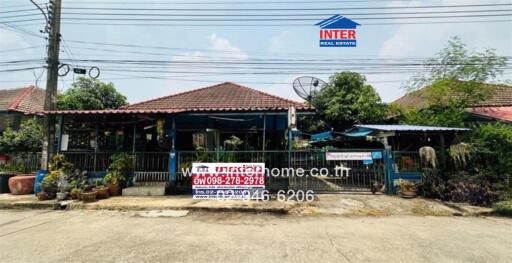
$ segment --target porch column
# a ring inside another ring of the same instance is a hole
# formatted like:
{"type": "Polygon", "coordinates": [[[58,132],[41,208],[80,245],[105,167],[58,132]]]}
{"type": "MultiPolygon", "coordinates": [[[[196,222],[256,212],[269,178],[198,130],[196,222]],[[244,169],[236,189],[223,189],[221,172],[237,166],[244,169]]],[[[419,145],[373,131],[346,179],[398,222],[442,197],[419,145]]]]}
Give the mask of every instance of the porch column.
{"type": "Polygon", "coordinates": [[[137,160],[136,160],[137,158],[135,154],[136,150],[136,145],[137,127],[137,116],[134,116],[133,127],[133,132],[132,137],[133,135],[132,144],[132,166],[135,172],[137,167],[136,166],[137,160]]]}
{"type": "Polygon", "coordinates": [[[266,149],[266,115],[264,112],[263,117],[263,133],[262,137],[263,141],[262,143],[263,145],[262,147],[263,153],[266,149]]]}
{"type": "Polygon", "coordinates": [[[93,171],[96,172],[97,170],[97,154],[99,146],[98,139],[99,132],[99,128],[98,117],[96,117],[95,120],[95,139],[96,141],[94,149],[94,156],[93,160],[94,160],[93,164],[94,166],[93,171]]]}
{"type": "Polygon", "coordinates": [[[57,141],[58,140],[56,147],[57,148],[56,150],[57,154],[60,154],[62,141],[63,126],[64,116],[62,115],[60,115],[58,121],[57,141]]]}
{"type": "Polygon", "coordinates": [[[173,115],[171,118],[171,126],[169,130],[168,128],[168,134],[169,138],[171,141],[171,149],[169,159],[169,177],[170,183],[172,188],[175,188],[177,183],[177,153],[175,148],[176,132],[176,127],[175,118],[173,115]]]}

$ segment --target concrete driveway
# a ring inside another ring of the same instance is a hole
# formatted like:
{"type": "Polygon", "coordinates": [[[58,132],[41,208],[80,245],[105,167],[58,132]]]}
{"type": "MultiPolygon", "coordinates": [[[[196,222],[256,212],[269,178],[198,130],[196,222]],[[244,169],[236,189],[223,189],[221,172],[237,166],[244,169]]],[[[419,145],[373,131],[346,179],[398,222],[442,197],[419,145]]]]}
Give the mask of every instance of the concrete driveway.
{"type": "Polygon", "coordinates": [[[75,210],[71,211],[15,210],[0,210],[0,262],[246,262],[510,262],[512,255],[512,220],[503,218],[483,217],[396,216],[376,217],[301,216],[282,215],[196,212],[192,213],[135,211],[127,212],[75,210]]]}

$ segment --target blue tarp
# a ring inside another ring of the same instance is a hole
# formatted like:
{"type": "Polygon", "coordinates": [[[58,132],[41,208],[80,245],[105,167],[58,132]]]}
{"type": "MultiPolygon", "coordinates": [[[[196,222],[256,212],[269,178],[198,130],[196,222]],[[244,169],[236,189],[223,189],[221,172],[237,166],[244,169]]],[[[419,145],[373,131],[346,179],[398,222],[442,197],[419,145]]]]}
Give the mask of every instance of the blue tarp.
{"type": "Polygon", "coordinates": [[[311,135],[311,141],[324,141],[329,140],[333,138],[333,134],[332,131],[329,131],[325,132],[314,134],[311,135]]]}

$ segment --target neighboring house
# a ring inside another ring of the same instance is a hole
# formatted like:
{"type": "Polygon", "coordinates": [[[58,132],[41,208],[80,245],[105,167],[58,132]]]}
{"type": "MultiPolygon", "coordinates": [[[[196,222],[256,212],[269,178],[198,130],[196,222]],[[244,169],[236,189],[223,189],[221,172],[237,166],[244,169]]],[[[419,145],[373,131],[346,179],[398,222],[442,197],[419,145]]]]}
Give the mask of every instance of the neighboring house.
{"type": "MultiPolygon", "coordinates": [[[[209,160],[202,151],[218,151],[234,149],[228,142],[236,135],[242,142],[235,149],[239,151],[257,151],[242,161],[256,161],[262,155],[262,151],[274,151],[285,150],[288,138],[288,110],[295,107],[297,115],[315,113],[308,106],[302,103],[282,98],[233,83],[227,82],[219,84],[133,104],[112,110],[65,110],[49,111],[44,113],[58,116],[62,127],[57,150],[64,154],[80,169],[91,171],[104,171],[108,166],[110,155],[114,152],[130,152],[137,156],[136,170],[141,171],[169,171],[169,153],[173,152],[172,157],[178,168],[188,165],[199,155],[204,157],[203,161],[209,160]]],[[[221,158],[229,156],[215,153],[211,157],[221,158]]]]}
{"type": "Polygon", "coordinates": [[[21,88],[0,90],[0,132],[2,132],[8,125],[16,129],[18,128],[22,120],[35,115],[39,112],[43,111],[45,95],[45,90],[32,86],[29,86],[21,88]]]}
{"type": "MultiPolygon", "coordinates": [[[[493,122],[500,121],[510,123],[512,124],[512,86],[501,84],[491,84],[495,86],[494,91],[487,99],[469,107],[466,109],[467,117],[467,121],[474,122],[493,122]]],[[[393,103],[404,108],[423,108],[428,105],[427,88],[425,88],[409,93],[394,101],[393,103]]]]}

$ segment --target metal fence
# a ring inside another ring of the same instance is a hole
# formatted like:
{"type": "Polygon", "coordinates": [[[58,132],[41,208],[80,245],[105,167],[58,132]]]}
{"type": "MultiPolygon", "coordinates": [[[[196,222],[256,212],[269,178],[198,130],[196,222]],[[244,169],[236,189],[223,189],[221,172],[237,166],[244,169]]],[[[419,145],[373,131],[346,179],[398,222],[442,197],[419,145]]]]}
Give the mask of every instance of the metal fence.
{"type": "Polygon", "coordinates": [[[394,151],[393,153],[394,167],[395,171],[398,172],[422,172],[422,169],[420,157],[418,152],[410,151],[394,151]]]}
{"type": "Polygon", "coordinates": [[[5,168],[14,169],[21,172],[31,173],[36,171],[40,169],[41,163],[41,153],[37,152],[21,152],[17,153],[2,154],[7,156],[7,160],[0,162],[0,166],[5,168]]]}
{"type": "MultiPolygon", "coordinates": [[[[92,152],[63,152],[67,160],[74,164],[77,169],[88,171],[106,171],[111,163],[112,161],[111,157],[120,152],[100,152],[96,153],[92,152]]],[[[133,163],[134,171],[167,172],[169,164],[169,152],[138,152],[134,153],[126,153],[133,157],[133,163]]]]}
{"type": "MultiPolygon", "coordinates": [[[[186,187],[191,186],[191,178],[186,176],[186,170],[191,168],[193,162],[256,162],[265,163],[265,167],[271,172],[277,169],[276,176],[271,175],[267,176],[267,186],[270,190],[289,189],[313,190],[319,192],[360,191],[369,191],[374,187],[378,188],[384,184],[384,164],[382,159],[378,159],[366,164],[361,161],[330,161],[326,159],[326,151],[320,150],[297,150],[295,151],[182,151],[177,153],[177,181],[179,186],[186,187]],[[293,168],[295,172],[300,168],[304,171],[304,175],[300,176],[282,168],[293,168]]],[[[343,149],[329,152],[369,152],[382,151],[377,149],[343,149]]]]}

